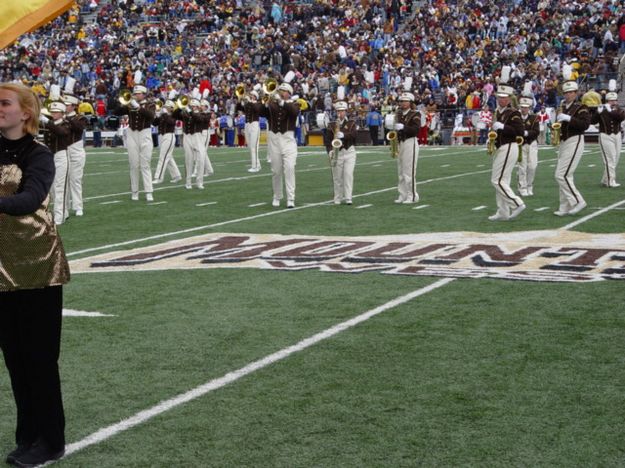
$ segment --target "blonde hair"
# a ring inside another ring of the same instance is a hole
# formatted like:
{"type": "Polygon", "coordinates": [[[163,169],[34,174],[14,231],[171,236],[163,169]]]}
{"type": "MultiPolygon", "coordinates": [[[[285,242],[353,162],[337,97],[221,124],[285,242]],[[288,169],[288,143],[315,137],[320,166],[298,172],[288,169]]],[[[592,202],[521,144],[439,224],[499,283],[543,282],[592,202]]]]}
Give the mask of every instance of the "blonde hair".
{"type": "Polygon", "coordinates": [[[0,83],[0,89],[13,92],[17,95],[19,105],[22,111],[31,115],[24,123],[24,131],[34,136],[37,136],[39,131],[39,118],[41,106],[38,98],[32,90],[26,86],[18,83],[0,83]]]}

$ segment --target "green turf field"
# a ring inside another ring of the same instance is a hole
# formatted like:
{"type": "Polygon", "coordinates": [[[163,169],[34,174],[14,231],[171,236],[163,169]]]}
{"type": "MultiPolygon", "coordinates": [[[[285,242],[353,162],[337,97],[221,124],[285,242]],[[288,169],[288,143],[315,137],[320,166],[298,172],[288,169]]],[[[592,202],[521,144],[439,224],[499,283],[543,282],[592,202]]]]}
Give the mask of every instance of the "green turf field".
{"type": "MultiPolygon", "coordinates": [[[[186,190],[183,183],[156,185],[153,203],[130,201],[128,162],[123,149],[89,149],[84,181],[84,217],[73,217],[59,227],[74,274],[67,287],[61,365],[67,422],[68,455],[55,465],[71,467],[354,467],[471,466],[480,467],[625,466],[625,235],[625,187],[606,189],[599,185],[603,168],[597,145],[588,145],[575,179],[589,206],[576,216],[557,217],[558,191],[554,176],[556,154],[553,148],[541,147],[534,196],[526,199],[527,209],[513,222],[490,222],[486,218],[496,211],[494,190],[490,185],[490,160],[483,147],[422,147],[417,170],[419,204],[395,205],[397,168],[385,147],[358,148],[353,206],[333,206],[328,159],[319,147],[299,147],[296,209],[271,208],[271,174],[262,148],[263,171],[251,175],[246,149],[208,149],[216,174],[205,179],[205,190],[186,190]],[[103,314],[69,315],[72,310],[103,314]]],[[[7,372],[0,370],[0,449],[3,454],[13,448],[14,409],[7,372]]],[[[176,149],[177,161],[182,170],[182,152],[176,149]]]]}

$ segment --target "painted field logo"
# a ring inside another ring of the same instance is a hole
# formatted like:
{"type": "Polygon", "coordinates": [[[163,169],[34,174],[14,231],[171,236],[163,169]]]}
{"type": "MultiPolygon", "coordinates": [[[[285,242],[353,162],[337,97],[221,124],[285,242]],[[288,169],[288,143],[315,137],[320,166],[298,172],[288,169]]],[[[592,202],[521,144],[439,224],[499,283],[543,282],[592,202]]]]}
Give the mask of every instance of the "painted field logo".
{"type": "Polygon", "coordinates": [[[625,234],[588,234],[565,231],[531,231],[533,232],[488,234],[472,233],[435,233],[400,236],[353,237],[287,236],[268,234],[236,234],[214,233],[129,251],[110,253],[71,262],[72,272],[182,269],[205,268],[251,268],[293,270],[313,269],[332,272],[353,273],[376,271],[386,274],[478,278],[495,278],[540,281],[595,281],[607,279],[625,280],[625,234]]]}

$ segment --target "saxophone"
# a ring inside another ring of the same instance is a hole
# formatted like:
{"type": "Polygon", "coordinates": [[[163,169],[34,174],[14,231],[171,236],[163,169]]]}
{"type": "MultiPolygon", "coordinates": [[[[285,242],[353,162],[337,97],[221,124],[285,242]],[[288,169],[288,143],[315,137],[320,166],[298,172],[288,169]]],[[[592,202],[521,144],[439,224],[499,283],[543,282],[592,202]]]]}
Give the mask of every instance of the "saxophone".
{"type": "MultiPolygon", "coordinates": [[[[562,124],[561,123],[556,121],[552,124],[551,129],[552,127],[552,133],[551,142],[552,146],[557,146],[560,144],[561,128],[562,124]]],[[[562,113],[563,107],[559,106],[556,111],[556,120],[557,118],[558,114],[562,113]]]]}
{"type": "MultiPolygon", "coordinates": [[[[395,159],[398,157],[399,151],[398,134],[396,130],[392,130],[387,133],[386,137],[389,142],[390,146],[390,152],[391,158],[395,159]]],[[[397,123],[399,115],[399,112],[397,111],[394,116],[394,122],[397,123]]]]}
{"type": "Polygon", "coordinates": [[[492,126],[497,120],[497,111],[495,111],[495,112],[492,123],[491,124],[491,131],[489,131],[488,135],[487,152],[489,156],[492,156],[495,152],[496,148],[497,132],[493,130],[492,131],[492,126]]]}
{"type": "Polygon", "coordinates": [[[335,167],[337,163],[339,155],[340,149],[343,145],[342,141],[335,136],[340,132],[340,123],[337,117],[334,127],[333,134],[335,137],[331,142],[332,150],[329,158],[331,167],[335,167]]]}

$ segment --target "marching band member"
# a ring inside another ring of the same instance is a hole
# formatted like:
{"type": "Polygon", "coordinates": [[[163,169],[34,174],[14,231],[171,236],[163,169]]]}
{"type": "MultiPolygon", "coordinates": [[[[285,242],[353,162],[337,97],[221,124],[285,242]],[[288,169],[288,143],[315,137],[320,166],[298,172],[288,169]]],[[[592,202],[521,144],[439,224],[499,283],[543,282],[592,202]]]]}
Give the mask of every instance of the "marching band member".
{"type": "Polygon", "coordinates": [[[204,189],[203,183],[205,163],[206,157],[197,146],[201,143],[201,133],[204,126],[204,118],[199,111],[200,103],[198,99],[191,99],[188,106],[182,108],[178,108],[172,113],[173,117],[183,122],[183,146],[185,157],[185,189],[192,189],[194,168],[195,165],[195,181],[198,189],[204,189]],[[200,135],[199,139],[196,135],[200,135]]]}
{"type": "Polygon", "coordinates": [[[274,94],[263,107],[260,115],[268,119],[268,131],[267,148],[272,170],[273,207],[280,207],[280,201],[283,197],[283,173],[287,199],[287,208],[295,208],[295,169],[297,154],[297,143],[295,139],[295,129],[297,117],[300,111],[298,103],[289,101],[294,89],[287,83],[281,83],[274,94]]]}
{"type": "Polygon", "coordinates": [[[420,128],[425,125],[425,117],[422,112],[411,109],[415,99],[413,94],[409,92],[403,92],[399,97],[399,108],[396,114],[395,129],[397,132],[398,145],[399,150],[397,158],[398,178],[398,188],[399,196],[395,201],[395,203],[411,204],[419,201],[419,196],[416,189],[416,170],[419,152],[419,145],[417,137],[420,128]]]}
{"type": "Polygon", "coordinates": [[[619,187],[620,185],[616,180],[616,168],[618,164],[622,145],[621,130],[621,124],[625,119],[625,112],[618,108],[618,96],[616,92],[608,92],[606,95],[606,104],[599,107],[597,112],[593,113],[591,120],[591,124],[599,124],[599,143],[604,165],[604,170],[602,180],[602,185],[606,187],[619,187]]]}
{"type": "Polygon", "coordinates": [[[56,170],[51,192],[54,203],[54,218],[55,224],[60,225],[68,218],[67,208],[67,202],[69,178],[68,176],[69,166],[69,158],[67,149],[71,142],[71,128],[68,122],[64,118],[66,107],[62,102],[54,101],[50,105],[49,111],[51,115],[51,120],[44,115],[40,115],[40,121],[43,125],[44,144],[54,153],[54,162],[56,170]]]}
{"type": "Polygon", "coordinates": [[[257,91],[253,90],[243,98],[243,102],[237,103],[236,110],[242,110],[245,115],[245,125],[244,130],[245,140],[250,151],[251,159],[251,167],[247,172],[259,172],[261,168],[260,160],[258,155],[260,138],[260,130],[259,119],[263,106],[258,102],[259,96],[257,91]]]}
{"type": "Polygon", "coordinates": [[[539,127],[539,121],[537,115],[530,112],[533,102],[533,97],[521,97],[519,101],[519,105],[524,127],[522,151],[522,159],[518,163],[518,178],[519,192],[521,196],[533,196],[533,183],[538,162],[538,150],[537,139],[540,132],[539,127]]]}
{"type": "Polygon", "coordinates": [[[132,92],[132,98],[126,103],[122,103],[122,108],[118,111],[118,115],[128,115],[129,127],[127,131],[127,145],[130,169],[131,197],[133,201],[139,200],[139,174],[141,177],[147,201],[153,201],[153,192],[151,168],[151,160],[153,148],[153,141],[151,131],[151,125],[155,117],[155,105],[146,100],[147,88],[141,85],[135,85],[132,92]]]}
{"type": "Polygon", "coordinates": [[[356,122],[347,118],[347,113],[348,105],[345,101],[340,101],[335,104],[335,108],[337,113],[336,122],[329,124],[324,136],[326,149],[330,158],[333,178],[334,198],[334,204],[340,204],[342,200],[348,205],[352,205],[353,179],[353,175],[356,162],[356,154],[355,145],[357,134],[357,127],[356,122]]]}
{"type": "Polygon", "coordinates": [[[588,107],[577,101],[578,83],[569,79],[562,84],[564,99],[562,107],[556,117],[556,121],[561,123],[560,138],[557,167],[555,173],[555,178],[559,186],[559,209],[553,213],[558,216],[572,215],[577,213],[587,206],[585,200],[574,184],[574,173],[581,159],[585,145],[584,133],[590,125],[591,116],[588,107]]]}
{"type": "Polygon", "coordinates": [[[174,159],[173,154],[175,146],[175,131],[176,119],[170,114],[174,111],[175,105],[173,101],[167,99],[154,121],[154,125],[158,127],[159,141],[159,158],[154,175],[153,184],[159,184],[163,182],[165,174],[165,170],[168,170],[171,178],[171,182],[175,183],[181,180],[181,173],[174,159]]]}
{"type": "Polygon", "coordinates": [[[210,176],[214,173],[210,158],[208,156],[208,147],[210,146],[211,130],[211,118],[210,103],[205,99],[201,99],[200,103],[202,107],[202,113],[204,117],[204,124],[202,128],[202,143],[204,146],[204,152],[206,155],[206,159],[204,163],[204,176],[210,176]]]}
{"type": "MultiPolygon", "coordinates": [[[[492,129],[497,134],[495,144],[496,149],[493,158],[491,177],[491,183],[495,189],[496,193],[497,212],[487,219],[493,221],[515,219],[525,208],[523,201],[510,187],[510,183],[513,170],[518,159],[518,148],[516,142],[516,138],[523,135],[524,129],[522,117],[518,111],[511,107],[511,98],[514,94],[514,89],[506,84],[507,80],[502,80],[496,91],[497,103],[492,129]]],[[[505,72],[502,71],[502,78],[505,72]]]]}
{"type": "Polygon", "coordinates": [[[88,122],[87,118],[83,115],[75,113],[79,102],[78,98],[72,95],[66,94],[63,98],[67,110],[66,117],[71,129],[71,143],[68,148],[69,166],[69,197],[71,201],[68,206],[71,204],[72,208],[77,216],[83,216],[82,183],[86,158],[86,153],[84,147],[83,134],[88,122]]]}

